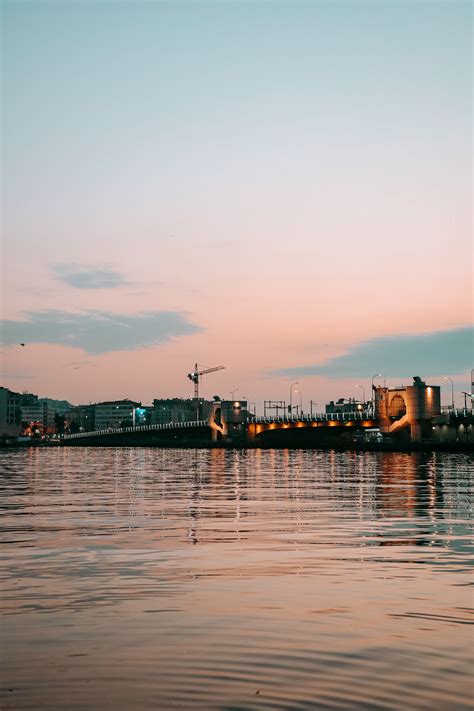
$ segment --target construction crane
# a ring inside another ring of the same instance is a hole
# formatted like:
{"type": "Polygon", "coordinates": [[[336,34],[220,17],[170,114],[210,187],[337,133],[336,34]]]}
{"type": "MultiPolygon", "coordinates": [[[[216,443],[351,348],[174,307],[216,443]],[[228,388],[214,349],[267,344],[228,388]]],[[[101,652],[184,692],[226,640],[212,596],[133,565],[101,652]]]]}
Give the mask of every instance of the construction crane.
{"type": "Polygon", "coordinates": [[[193,372],[188,373],[187,377],[194,383],[194,398],[197,399],[199,398],[199,380],[203,375],[224,369],[225,369],[225,366],[219,366],[210,368],[206,368],[203,370],[198,370],[200,364],[196,363],[193,372]]]}

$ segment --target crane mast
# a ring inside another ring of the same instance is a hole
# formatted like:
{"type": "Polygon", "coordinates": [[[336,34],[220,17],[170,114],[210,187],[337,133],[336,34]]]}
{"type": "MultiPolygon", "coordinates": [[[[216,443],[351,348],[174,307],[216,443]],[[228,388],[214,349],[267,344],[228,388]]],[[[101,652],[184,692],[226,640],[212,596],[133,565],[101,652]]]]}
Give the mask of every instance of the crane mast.
{"type": "Polygon", "coordinates": [[[188,373],[187,377],[194,383],[194,399],[199,400],[199,385],[200,379],[203,375],[220,370],[225,369],[225,366],[219,366],[210,368],[206,368],[203,370],[199,370],[199,365],[200,364],[196,363],[193,372],[188,373]]]}

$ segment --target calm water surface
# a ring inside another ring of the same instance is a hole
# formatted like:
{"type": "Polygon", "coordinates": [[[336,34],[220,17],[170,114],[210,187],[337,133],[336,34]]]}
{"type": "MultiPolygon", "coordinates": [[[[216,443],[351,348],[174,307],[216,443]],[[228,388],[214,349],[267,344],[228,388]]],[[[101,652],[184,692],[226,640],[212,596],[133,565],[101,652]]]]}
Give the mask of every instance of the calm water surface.
{"type": "Polygon", "coordinates": [[[0,708],[5,709],[330,709],[472,709],[472,580],[468,563],[473,459],[461,454],[340,453],[317,451],[256,451],[66,448],[0,452],[2,562],[0,566],[2,617],[1,627],[0,708]]]}

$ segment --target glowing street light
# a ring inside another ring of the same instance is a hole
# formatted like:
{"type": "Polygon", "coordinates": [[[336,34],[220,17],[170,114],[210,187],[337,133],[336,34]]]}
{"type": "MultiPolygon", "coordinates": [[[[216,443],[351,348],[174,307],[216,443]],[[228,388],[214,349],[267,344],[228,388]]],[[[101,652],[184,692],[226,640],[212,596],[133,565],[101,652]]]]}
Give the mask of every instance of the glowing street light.
{"type": "Polygon", "coordinates": [[[358,387],[362,389],[363,401],[365,405],[366,400],[365,397],[365,389],[362,385],[356,384],[356,387],[358,387]]]}
{"type": "Polygon", "coordinates": [[[292,401],[293,387],[298,384],[298,381],[296,381],[290,385],[289,399],[289,403],[288,410],[291,415],[292,412],[292,401]]]}
{"type": "Polygon", "coordinates": [[[246,410],[249,414],[251,411],[251,404],[247,396],[246,395],[242,395],[241,400],[245,401],[247,403],[246,408],[246,410]]]}
{"type": "Polygon", "coordinates": [[[453,380],[448,376],[444,376],[444,379],[449,380],[451,383],[451,390],[452,398],[451,407],[453,411],[454,409],[454,391],[453,380]]]}
{"type": "Polygon", "coordinates": [[[371,383],[371,398],[372,414],[375,414],[375,400],[374,383],[374,379],[378,377],[382,377],[381,373],[372,376],[371,383]]]}
{"type": "Polygon", "coordinates": [[[301,391],[296,389],[294,392],[298,394],[300,399],[300,417],[303,413],[302,408],[302,395],[301,391]]]}

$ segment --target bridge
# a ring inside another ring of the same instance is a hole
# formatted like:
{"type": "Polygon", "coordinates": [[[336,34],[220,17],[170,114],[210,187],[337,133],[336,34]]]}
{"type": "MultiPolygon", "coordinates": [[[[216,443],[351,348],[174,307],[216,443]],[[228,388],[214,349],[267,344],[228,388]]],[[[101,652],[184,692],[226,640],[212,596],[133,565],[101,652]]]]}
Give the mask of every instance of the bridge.
{"type": "MultiPolygon", "coordinates": [[[[230,446],[245,447],[321,447],[348,446],[380,440],[378,427],[383,428],[385,420],[370,410],[347,412],[320,413],[311,415],[270,417],[255,417],[244,411],[222,413],[217,402],[216,407],[209,419],[146,425],[114,429],[110,428],[64,435],[61,444],[69,446],[111,446],[222,447],[230,446]]],[[[472,447],[474,418],[471,408],[449,410],[422,420],[425,424],[425,435],[422,441],[443,445],[464,445],[472,447]]],[[[410,428],[406,426],[406,412],[398,418],[393,417],[385,431],[385,437],[406,446],[418,440],[409,437],[410,428]]]]}
{"type": "Polygon", "coordinates": [[[321,435],[331,433],[333,439],[345,430],[362,430],[375,427],[376,422],[368,411],[356,411],[347,413],[322,413],[310,415],[271,417],[254,417],[244,413],[232,416],[227,421],[217,418],[214,413],[208,420],[201,420],[137,426],[114,429],[110,428],[64,435],[62,443],[73,446],[161,446],[193,446],[226,445],[230,444],[255,446],[292,440],[296,435],[299,440],[305,439],[305,445],[316,435],[315,428],[319,429],[316,444],[321,439],[321,435]],[[339,428],[337,435],[333,428],[339,428]]]}
{"type": "Polygon", "coordinates": [[[212,441],[211,435],[212,431],[210,424],[207,420],[196,420],[187,422],[173,422],[162,424],[153,424],[122,428],[109,428],[91,431],[86,431],[70,434],[65,434],[62,439],[63,444],[78,446],[99,446],[158,445],[162,444],[167,446],[174,444],[184,445],[189,442],[204,440],[212,441]]]}
{"type": "Polygon", "coordinates": [[[247,422],[246,435],[249,444],[255,444],[259,443],[264,446],[282,446],[286,444],[290,446],[309,446],[328,445],[345,442],[349,445],[355,438],[364,439],[364,431],[376,428],[377,424],[371,413],[367,411],[320,413],[314,415],[271,417],[254,417],[247,422]]]}

